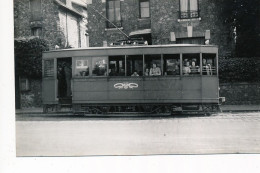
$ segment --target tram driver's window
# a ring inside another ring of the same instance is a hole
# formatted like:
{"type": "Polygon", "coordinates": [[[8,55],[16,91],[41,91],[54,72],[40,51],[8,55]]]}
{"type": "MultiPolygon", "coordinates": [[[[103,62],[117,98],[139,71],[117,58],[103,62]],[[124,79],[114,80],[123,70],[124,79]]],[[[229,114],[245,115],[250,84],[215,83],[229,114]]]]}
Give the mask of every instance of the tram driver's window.
{"type": "Polygon", "coordinates": [[[143,76],[143,55],[130,55],[128,56],[127,57],[127,76],[143,76]]]}
{"type": "Polygon", "coordinates": [[[201,70],[200,65],[200,54],[183,54],[183,60],[182,64],[183,62],[182,73],[184,75],[199,75],[201,70]]]}
{"type": "Polygon", "coordinates": [[[144,70],[145,68],[144,76],[160,76],[162,72],[161,69],[162,69],[161,66],[162,68],[161,61],[161,55],[159,54],[157,55],[145,55],[145,61],[144,70]]]}
{"type": "Polygon", "coordinates": [[[215,75],[217,74],[216,65],[216,54],[202,54],[202,75],[215,75]]]}
{"type": "Polygon", "coordinates": [[[75,65],[76,63],[75,72],[75,76],[81,76],[79,77],[89,76],[89,60],[83,59],[77,59],[75,65]]]}
{"type": "Polygon", "coordinates": [[[164,73],[162,74],[167,75],[180,75],[180,58],[179,54],[165,54],[163,55],[164,65],[164,73]]]}
{"type": "Polygon", "coordinates": [[[93,57],[92,60],[92,76],[107,76],[107,57],[93,57]]]}
{"type": "Polygon", "coordinates": [[[109,56],[109,76],[125,76],[125,56],[109,56]]]}

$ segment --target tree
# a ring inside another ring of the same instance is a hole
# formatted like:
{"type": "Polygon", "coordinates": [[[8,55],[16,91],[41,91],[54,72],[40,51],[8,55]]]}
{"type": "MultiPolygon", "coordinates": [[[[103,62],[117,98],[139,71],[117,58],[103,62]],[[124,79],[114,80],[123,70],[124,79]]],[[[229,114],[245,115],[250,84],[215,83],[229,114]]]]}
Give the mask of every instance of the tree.
{"type": "Polygon", "coordinates": [[[15,52],[15,68],[16,76],[34,78],[41,78],[42,74],[42,52],[45,51],[49,50],[48,45],[46,41],[42,39],[33,37],[35,38],[27,39],[16,39],[14,44],[15,52]]]}
{"type": "Polygon", "coordinates": [[[236,56],[242,57],[242,56],[246,57],[260,56],[259,45],[260,47],[260,30],[259,25],[260,21],[260,14],[259,10],[260,6],[259,0],[234,0],[233,5],[233,27],[235,28],[236,34],[236,47],[235,52],[236,50],[236,56]]]}

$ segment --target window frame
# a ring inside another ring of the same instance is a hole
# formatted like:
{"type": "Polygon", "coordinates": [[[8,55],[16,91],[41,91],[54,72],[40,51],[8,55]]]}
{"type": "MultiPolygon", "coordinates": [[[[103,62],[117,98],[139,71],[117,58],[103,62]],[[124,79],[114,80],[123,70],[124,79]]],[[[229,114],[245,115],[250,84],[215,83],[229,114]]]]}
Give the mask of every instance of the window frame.
{"type": "Polygon", "coordinates": [[[151,17],[150,6],[150,0],[139,0],[139,19],[147,19],[151,17]],[[149,4],[149,8],[148,6],[149,12],[149,16],[147,17],[143,17],[141,16],[142,12],[141,14],[142,10],[141,3],[143,2],[148,2],[149,4]]]}
{"type": "Polygon", "coordinates": [[[115,28],[110,22],[112,22],[112,23],[118,27],[122,27],[122,23],[121,8],[121,0],[106,0],[106,16],[109,21],[110,21],[109,23],[107,20],[106,23],[106,28],[115,28]],[[115,2],[113,4],[113,12],[114,18],[115,20],[113,21],[110,20],[109,15],[109,2],[113,2],[111,1],[117,1],[119,2],[119,8],[120,6],[119,12],[120,16],[120,20],[116,20],[116,7],[115,3],[116,4],[115,2]]]}
{"type": "Polygon", "coordinates": [[[189,2],[194,0],[187,0],[188,2],[188,4],[187,11],[181,11],[181,1],[183,0],[179,0],[179,19],[195,19],[200,18],[200,11],[199,0],[197,0],[197,11],[196,11],[198,15],[196,17],[192,17],[191,12],[191,8],[190,4],[192,4],[189,2]],[[182,17],[182,13],[183,13],[185,12],[187,13],[187,17],[182,17]]]}
{"type": "Polygon", "coordinates": [[[42,20],[42,0],[30,0],[29,3],[29,7],[31,15],[31,21],[35,21],[42,20]],[[33,9],[34,4],[33,6],[32,3],[34,1],[39,3],[39,9],[37,10],[33,9]]]}
{"type": "Polygon", "coordinates": [[[55,61],[57,60],[51,59],[44,59],[43,62],[43,78],[54,78],[55,76],[55,61]],[[52,63],[50,64],[50,68],[46,69],[47,65],[45,64],[48,62],[52,63]],[[48,74],[50,73],[50,75],[46,75],[48,74]]]}
{"type": "Polygon", "coordinates": [[[42,37],[43,33],[42,35],[42,27],[35,27],[31,28],[31,35],[37,37],[42,37]],[[35,35],[35,33],[36,33],[36,34],[35,35]]]}

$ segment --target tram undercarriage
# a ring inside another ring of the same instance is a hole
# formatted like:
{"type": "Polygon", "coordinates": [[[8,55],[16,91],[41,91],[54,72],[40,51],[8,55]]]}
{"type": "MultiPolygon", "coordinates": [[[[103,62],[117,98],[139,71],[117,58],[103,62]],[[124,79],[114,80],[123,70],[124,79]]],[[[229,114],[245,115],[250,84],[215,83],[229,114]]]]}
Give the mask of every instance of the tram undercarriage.
{"type": "Polygon", "coordinates": [[[44,113],[57,112],[61,112],[65,107],[65,109],[70,111],[71,112],[75,115],[82,115],[86,116],[91,115],[99,115],[118,114],[124,116],[127,114],[132,114],[130,115],[139,114],[144,114],[148,116],[151,115],[171,115],[194,114],[210,114],[215,113],[220,111],[219,105],[214,103],[215,104],[70,104],[48,105],[44,105],[44,113]]]}

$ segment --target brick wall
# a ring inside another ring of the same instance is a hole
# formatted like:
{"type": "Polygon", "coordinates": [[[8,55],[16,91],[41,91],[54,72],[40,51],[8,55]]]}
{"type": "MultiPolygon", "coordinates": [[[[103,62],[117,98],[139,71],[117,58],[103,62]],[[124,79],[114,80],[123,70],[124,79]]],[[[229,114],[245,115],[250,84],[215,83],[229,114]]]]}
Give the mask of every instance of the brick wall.
{"type": "Polygon", "coordinates": [[[86,30],[86,21],[82,21],[82,17],[60,6],[52,0],[41,0],[42,21],[32,21],[31,19],[30,0],[14,0],[14,38],[24,37],[28,37],[32,36],[31,32],[31,28],[39,26],[42,28],[42,38],[48,41],[50,49],[54,49],[56,44],[60,46],[60,47],[64,47],[69,45],[73,47],[77,48],[81,46],[81,39],[84,45],[86,45],[86,38],[85,34],[86,30]]]}
{"type": "MultiPolygon", "coordinates": [[[[178,13],[179,9],[179,0],[150,0],[150,12],[151,16],[150,19],[139,19],[139,0],[123,0],[121,3],[121,15],[123,30],[128,36],[130,32],[142,29],[151,29],[152,39],[153,44],[171,44],[170,37],[170,32],[175,32],[176,37],[187,37],[187,21],[178,21],[179,15],[178,13]]],[[[229,40],[229,28],[227,28],[221,15],[223,9],[217,0],[199,0],[199,7],[201,16],[201,20],[195,20],[190,23],[193,27],[193,36],[205,36],[205,31],[210,29],[211,37],[210,44],[215,44],[219,46],[219,54],[224,55],[229,54],[231,50],[231,43],[229,40]]],[[[126,38],[115,29],[106,29],[106,20],[104,19],[98,14],[91,9],[89,9],[88,14],[89,25],[90,46],[103,46],[103,41],[114,42],[121,39],[125,39],[126,38]]],[[[94,8],[105,16],[106,16],[106,2],[102,3],[101,0],[94,0],[90,6],[94,8]]]]}
{"type": "Polygon", "coordinates": [[[224,83],[220,84],[220,97],[226,97],[226,102],[223,104],[232,105],[253,104],[260,104],[260,83],[224,83]]]}

